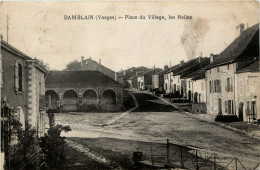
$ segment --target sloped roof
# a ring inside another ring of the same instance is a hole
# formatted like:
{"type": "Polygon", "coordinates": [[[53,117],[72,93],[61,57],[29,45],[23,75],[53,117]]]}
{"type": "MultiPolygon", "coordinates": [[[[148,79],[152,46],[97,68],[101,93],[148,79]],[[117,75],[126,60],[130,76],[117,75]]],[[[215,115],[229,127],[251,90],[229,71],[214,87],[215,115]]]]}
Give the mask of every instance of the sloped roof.
{"type": "Polygon", "coordinates": [[[245,60],[252,59],[255,57],[259,57],[259,23],[251,27],[246,30],[228,46],[224,51],[220,53],[218,57],[216,57],[214,61],[208,65],[205,69],[209,69],[217,66],[224,65],[228,63],[231,63],[240,60],[245,60]]]}
{"type": "Polygon", "coordinates": [[[193,80],[197,80],[206,78],[205,77],[205,73],[206,71],[202,68],[203,69],[199,69],[193,72],[182,77],[183,78],[191,78],[193,80]]]}
{"type": "MultiPolygon", "coordinates": [[[[166,72],[167,73],[173,72],[173,75],[185,74],[185,71],[187,75],[189,73],[192,72],[192,67],[193,69],[195,65],[196,66],[200,68],[200,65],[197,65],[201,62],[202,63],[207,62],[209,62],[209,58],[205,57],[200,57],[193,59],[186,62],[181,65],[179,64],[175,66],[173,66],[175,67],[166,72]],[[200,62],[199,61],[200,59],[200,62]]],[[[206,65],[204,64],[203,64],[204,66],[203,67],[206,65]]],[[[205,63],[207,64],[209,63],[205,63]]]]}
{"type": "Polygon", "coordinates": [[[105,85],[122,86],[121,84],[104,74],[98,71],[89,70],[85,71],[86,70],[82,71],[50,71],[46,79],[46,87],[48,87],[50,85],[64,85],[69,87],[71,85],[93,85],[91,86],[98,85],[105,85]]]}
{"type": "Polygon", "coordinates": [[[236,73],[253,72],[259,72],[260,70],[259,71],[260,64],[259,63],[259,59],[258,59],[256,60],[255,60],[252,62],[239,69],[238,69],[236,73]]]}
{"type": "Polygon", "coordinates": [[[137,76],[140,77],[138,76],[143,76],[147,74],[152,72],[155,73],[162,71],[162,69],[158,68],[154,68],[156,69],[151,69],[144,72],[137,76]]]}
{"type": "Polygon", "coordinates": [[[35,59],[33,59],[29,56],[16,48],[9,44],[3,40],[1,40],[1,48],[2,48],[8,51],[21,58],[25,60],[30,60],[36,62],[36,67],[40,70],[46,75],[46,73],[49,71],[46,68],[39,63],[39,60],[35,59]]]}
{"type": "Polygon", "coordinates": [[[181,79],[182,78],[187,75],[195,72],[198,70],[200,70],[204,67],[208,65],[210,63],[210,59],[208,58],[200,58],[200,61],[197,59],[195,63],[193,65],[187,66],[188,67],[184,69],[179,71],[180,72],[174,72],[173,76],[174,75],[180,75],[181,79]]]}
{"type": "Polygon", "coordinates": [[[1,46],[2,48],[7,50],[13,53],[22,58],[28,60],[29,60],[33,59],[21,51],[17,49],[3,40],[1,40],[1,46]]]}

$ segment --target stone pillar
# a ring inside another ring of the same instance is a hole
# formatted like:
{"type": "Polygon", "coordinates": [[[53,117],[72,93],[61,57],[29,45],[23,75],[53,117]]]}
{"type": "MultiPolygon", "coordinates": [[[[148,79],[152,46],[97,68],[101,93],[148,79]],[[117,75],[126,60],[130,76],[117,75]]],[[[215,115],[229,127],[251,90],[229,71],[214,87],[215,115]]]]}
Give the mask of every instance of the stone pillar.
{"type": "Polygon", "coordinates": [[[63,104],[63,93],[61,92],[59,93],[58,94],[58,100],[59,98],[60,108],[61,112],[62,112],[63,104]]]}
{"type": "Polygon", "coordinates": [[[102,97],[100,92],[98,92],[97,97],[97,110],[100,110],[101,108],[101,97],[102,97]]]}
{"type": "Polygon", "coordinates": [[[81,92],[79,92],[78,97],[78,110],[81,111],[83,110],[83,96],[81,92]]]}

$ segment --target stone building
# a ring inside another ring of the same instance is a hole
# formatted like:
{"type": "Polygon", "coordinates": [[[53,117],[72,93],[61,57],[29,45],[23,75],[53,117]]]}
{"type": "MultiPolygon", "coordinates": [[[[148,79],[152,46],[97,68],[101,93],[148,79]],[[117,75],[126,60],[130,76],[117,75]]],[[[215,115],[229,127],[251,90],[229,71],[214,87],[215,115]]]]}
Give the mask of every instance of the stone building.
{"type": "Polygon", "coordinates": [[[99,59],[99,62],[97,62],[89,57],[88,59],[84,59],[84,56],[82,56],[80,62],[75,61],[73,62],[71,68],[68,64],[66,70],[69,71],[73,71],[86,70],[90,70],[94,71],[99,70],[97,71],[101,72],[111,78],[115,80],[117,80],[117,77],[116,72],[106,67],[101,63],[101,59],[99,59]]]}
{"type": "Polygon", "coordinates": [[[47,77],[46,82],[46,94],[45,92],[46,100],[46,104],[47,108],[56,109],[61,109],[62,112],[72,112],[92,110],[115,111],[119,111],[123,109],[123,85],[114,80],[106,75],[98,71],[50,71],[47,77]]]}
{"type": "MultiPolygon", "coordinates": [[[[2,40],[1,43],[1,61],[0,65],[1,89],[1,129],[9,128],[7,122],[8,118],[10,114],[14,114],[21,123],[23,128],[29,125],[33,128],[35,128],[38,136],[43,136],[45,132],[45,123],[48,122],[46,119],[47,118],[44,105],[45,83],[45,78],[47,71],[39,62],[39,61],[30,57],[9,44],[2,40]]],[[[12,141],[3,133],[1,133],[1,152],[8,152],[9,145],[12,145],[12,141]],[[11,144],[8,142],[10,140],[11,144]]]]}
{"type": "Polygon", "coordinates": [[[236,101],[237,101],[235,106],[238,113],[238,117],[241,121],[245,121],[260,124],[257,120],[260,120],[260,108],[259,103],[260,89],[259,91],[260,83],[259,59],[256,59],[247,65],[243,67],[238,69],[235,74],[235,80],[236,78],[235,86],[235,90],[237,93],[236,97],[236,101]]]}
{"type": "MultiPolygon", "coordinates": [[[[240,93],[236,89],[237,76],[234,74],[240,69],[247,65],[257,58],[259,58],[259,24],[254,25],[246,30],[244,30],[244,24],[239,24],[241,32],[240,36],[235,39],[225,50],[218,55],[211,54],[210,59],[210,64],[205,67],[206,71],[207,103],[207,113],[211,114],[236,115],[239,117],[239,112],[237,109],[238,103],[236,95],[240,93]]],[[[255,106],[259,105],[257,102],[255,106]]],[[[242,119],[241,115],[239,119],[242,119]]]]}
{"type": "Polygon", "coordinates": [[[142,73],[137,76],[138,85],[138,89],[143,90],[151,89],[152,87],[152,78],[153,74],[154,74],[158,72],[162,71],[162,69],[156,68],[152,69],[151,69],[142,73]]]}

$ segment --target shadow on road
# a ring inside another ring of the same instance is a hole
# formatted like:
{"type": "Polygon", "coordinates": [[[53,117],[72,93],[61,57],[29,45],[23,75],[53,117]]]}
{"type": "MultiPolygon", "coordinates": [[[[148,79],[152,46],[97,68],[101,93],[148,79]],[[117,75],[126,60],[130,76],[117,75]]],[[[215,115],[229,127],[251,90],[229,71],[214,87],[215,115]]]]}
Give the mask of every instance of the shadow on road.
{"type": "Polygon", "coordinates": [[[131,93],[136,97],[138,104],[139,102],[139,107],[132,112],[167,112],[178,111],[177,109],[172,106],[167,104],[156,97],[149,94],[143,93],[131,93]]]}

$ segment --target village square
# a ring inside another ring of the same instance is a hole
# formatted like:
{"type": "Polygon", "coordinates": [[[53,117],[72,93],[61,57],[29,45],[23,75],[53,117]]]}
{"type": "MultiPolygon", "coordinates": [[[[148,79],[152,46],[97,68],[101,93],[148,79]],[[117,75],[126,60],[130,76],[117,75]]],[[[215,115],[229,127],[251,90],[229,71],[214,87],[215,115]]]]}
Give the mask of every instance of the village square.
{"type": "MultiPolygon", "coordinates": [[[[63,69],[59,69],[62,57],[55,59],[50,63],[43,58],[32,55],[27,42],[26,51],[15,45],[16,41],[9,37],[9,19],[7,15],[6,20],[7,35],[1,34],[1,58],[0,62],[1,100],[1,168],[6,169],[62,169],[67,170],[82,169],[194,169],[198,170],[215,169],[256,170],[260,168],[260,97],[259,22],[244,23],[237,21],[235,27],[231,28],[222,27],[223,32],[232,32],[232,40],[224,45],[223,49],[219,53],[195,52],[193,43],[199,39],[193,40],[187,33],[192,25],[196,34],[192,36],[204,35],[198,28],[203,30],[208,20],[199,18],[196,23],[188,23],[184,28],[184,35],[178,37],[183,46],[172,47],[176,50],[183,47],[186,57],[173,57],[161,68],[159,62],[165,56],[149,57],[151,60],[142,59],[139,55],[137,65],[133,62],[119,63],[115,56],[108,59],[102,55],[112,54],[108,47],[113,42],[107,39],[108,48],[100,45],[101,49],[107,49],[98,56],[92,56],[87,53],[73,56],[73,60],[67,61],[63,69]]],[[[40,51],[41,46],[46,51],[57,44],[48,41],[48,48],[43,47],[42,37],[38,37],[40,45],[35,48],[40,51]]],[[[143,44],[136,40],[140,51],[145,45],[151,55],[150,42],[143,44]]],[[[148,17],[161,20],[163,15],[152,15],[148,17]]],[[[65,53],[73,52],[73,47],[67,46],[65,53]]],[[[124,41],[117,41],[118,45],[133,41],[131,39],[124,41]]],[[[193,16],[177,16],[192,21],[193,16]]],[[[211,41],[222,43],[222,36],[211,41]]],[[[70,15],[63,15],[65,20],[73,20],[70,15]]],[[[118,48],[120,55],[127,54],[124,50],[118,48]]],[[[150,31],[146,31],[142,38],[148,35],[150,31]]],[[[48,12],[41,17],[48,18],[48,12]]],[[[86,20],[93,20],[93,15],[88,19],[84,16],[86,20]]],[[[132,43],[126,46],[136,48],[132,43]]],[[[111,37],[115,36],[115,32],[111,32],[111,37]]],[[[156,45],[157,49],[165,47],[156,45]]],[[[166,33],[161,36],[167,39],[166,33]]],[[[49,30],[45,29],[43,35],[49,30]]],[[[209,30],[207,25],[204,30],[209,30]]]]}

